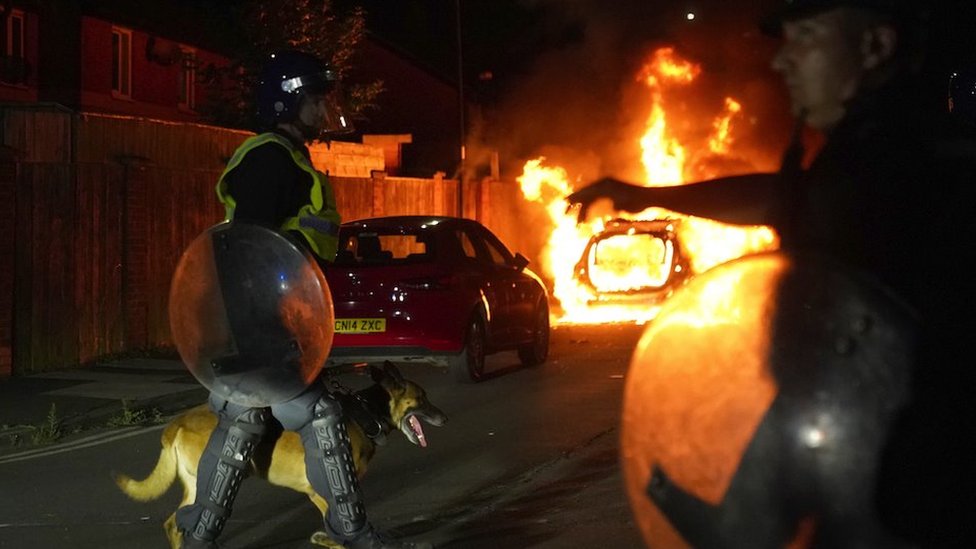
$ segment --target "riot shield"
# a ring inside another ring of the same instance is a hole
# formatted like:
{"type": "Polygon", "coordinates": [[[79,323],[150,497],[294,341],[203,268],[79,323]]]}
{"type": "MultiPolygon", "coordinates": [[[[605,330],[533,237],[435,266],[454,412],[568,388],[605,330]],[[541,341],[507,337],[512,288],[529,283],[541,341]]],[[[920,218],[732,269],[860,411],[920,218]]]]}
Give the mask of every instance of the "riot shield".
{"type": "Polygon", "coordinates": [[[648,548],[832,546],[897,547],[880,526],[872,500],[882,447],[897,410],[906,403],[917,330],[916,314],[872,277],[844,269],[822,257],[786,255],[778,252],[747,256],[700,274],[673,295],[646,329],[632,357],[625,388],[621,433],[621,459],[631,508],[648,548]]]}
{"type": "Polygon", "coordinates": [[[332,344],[334,317],[331,294],[324,276],[315,261],[284,235],[263,227],[237,222],[226,222],[211,227],[196,238],[185,251],[178,264],[171,283],[169,310],[172,335],[181,358],[199,382],[219,396],[244,406],[261,407],[286,401],[298,395],[315,380],[323,367],[332,344]]]}

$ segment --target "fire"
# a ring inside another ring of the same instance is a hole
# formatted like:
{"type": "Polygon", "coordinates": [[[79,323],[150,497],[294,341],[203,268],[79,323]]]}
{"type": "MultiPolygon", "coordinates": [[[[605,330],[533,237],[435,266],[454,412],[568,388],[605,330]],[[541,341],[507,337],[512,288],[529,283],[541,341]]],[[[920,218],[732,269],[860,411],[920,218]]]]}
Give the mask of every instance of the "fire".
{"type": "Polygon", "coordinates": [[[731,134],[730,130],[732,118],[742,110],[741,104],[731,98],[725,98],[725,114],[719,117],[714,121],[713,126],[715,131],[709,140],[709,147],[710,151],[716,154],[727,154],[730,152],[731,138],[731,134]]]}
{"type": "MultiPolygon", "coordinates": [[[[675,242],[660,236],[667,233],[639,234],[640,238],[608,238],[610,217],[577,224],[575,213],[568,212],[565,197],[573,191],[567,171],[562,167],[545,165],[545,157],[527,161],[518,180],[524,197],[545,207],[554,227],[542,254],[542,269],[553,281],[553,295],[559,302],[563,314],[554,320],[558,323],[597,323],[631,321],[642,323],[654,318],[667,291],[669,280],[679,280],[748,253],[778,248],[778,237],[771,228],[729,226],[710,220],[685,216],[658,208],[650,208],[636,215],[619,217],[636,220],[662,220],[677,237],[675,242]],[[601,235],[601,239],[590,247],[587,258],[581,259],[593,235],[601,235]]],[[[680,58],[671,47],[656,50],[637,77],[649,90],[650,110],[643,134],[636,139],[641,148],[641,159],[648,186],[680,185],[689,181],[688,173],[696,173],[688,151],[693,144],[683,143],[669,130],[668,112],[664,100],[668,91],[693,84],[702,70],[699,65],[680,58]]],[[[712,120],[710,136],[697,148],[715,157],[727,156],[733,152],[735,123],[744,110],[742,104],[727,96],[721,113],[712,120]]],[[[634,235],[637,229],[630,228],[625,235],[634,235]]]]}
{"type": "Polygon", "coordinates": [[[652,105],[646,131],[640,139],[642,154],[641,158],[648,180],[657,186],[681,184],[684,179],[683,172],[686,159],[685,150],[677,140],[667,134],[667,125],[665,112],[663,106],[663,92],[665,87],[691,84],[701,71],[699,66],[677,58],[672,48],[661,48],[655,52],[650,62],[644,67],[638,80],[643,81],[651,91],[652,105]]]}

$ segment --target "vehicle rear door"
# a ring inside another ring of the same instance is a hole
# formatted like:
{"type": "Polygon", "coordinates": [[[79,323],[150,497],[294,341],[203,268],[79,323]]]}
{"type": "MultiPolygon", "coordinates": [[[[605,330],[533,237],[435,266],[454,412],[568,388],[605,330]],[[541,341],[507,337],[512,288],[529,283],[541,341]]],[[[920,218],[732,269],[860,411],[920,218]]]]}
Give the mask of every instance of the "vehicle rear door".
{"type": "Polygon", "coordinates": [[[512,337],[519,342],[532,338],[535,327],[536,305],[544,292],[537,279],[524,272],[517,264],[516,259],[509,249],[492,233],[485,231],[485,242],[491,252],[506,283],[506,309],[512,337]]]}
{"type": "Polygon", "coordinates": [[[491,282],[498,297],[499,304],[497,312],[497,320],[495,324],[501,339],[500,344],[510,344],[524,339],[526,331],[531,324],[533,301],[533,296],[526,296],[534,289],[527,285],[533,282],[516,267],[514,257],[501,241],[486,229],[480,227],[475,231],[483,261],[489,265],[491,282]]]}
{"type": "Polygon", "coordinates": [[[476,282],[488,308],[489,324],[488,328],[492,344],[496,346],[507,345],[511,338],[508,305],[509,294],[504,277],[496,258],[490,250],[480,232],[473,226],[466,226],[458,229],[458,239],[466,261],[469,267],[475,274],[476,282]]]}

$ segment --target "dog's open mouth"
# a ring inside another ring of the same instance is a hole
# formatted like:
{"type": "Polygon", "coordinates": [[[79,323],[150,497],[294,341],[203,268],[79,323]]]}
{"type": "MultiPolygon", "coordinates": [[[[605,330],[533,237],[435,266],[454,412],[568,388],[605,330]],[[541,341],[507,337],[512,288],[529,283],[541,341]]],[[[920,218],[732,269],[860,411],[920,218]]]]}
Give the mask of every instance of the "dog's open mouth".
{"type": "Polygon", "coordinates": [[[409,440],[414,444],[423,447],[427,447],[427,440],[423,429],[421,420],[433,426],[440,426],[447,420],[442,414],[431,415],[418,411],[407,414],[401,422],[400,429],[409,440]]]}
{"type": "Polygon", "coordinates": [[[414,415],[410,415],[407,419],[409,429],[416,439],[415,444],[418,444],[422,447],[427,447],[427,442],[420,420],[414,415]]]}

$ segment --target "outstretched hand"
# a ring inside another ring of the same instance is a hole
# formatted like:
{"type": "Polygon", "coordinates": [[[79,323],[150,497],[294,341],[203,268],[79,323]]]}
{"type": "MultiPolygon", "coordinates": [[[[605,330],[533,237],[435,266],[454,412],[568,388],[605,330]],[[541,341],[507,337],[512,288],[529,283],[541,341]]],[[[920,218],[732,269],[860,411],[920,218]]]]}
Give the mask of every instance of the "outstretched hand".
{"type": "Polygon", "coordinates": [[[569,204],[567,212],[575,206],[579,206],[577,217],[577,223],[585,222],[590,207],[597,201],[601,199],[609,199],[615,209],[634,212],[642,210],[646,207],[640,199],[640,187],[611,178],[602,178],[567,196],[566,199],[569,204]]]}

